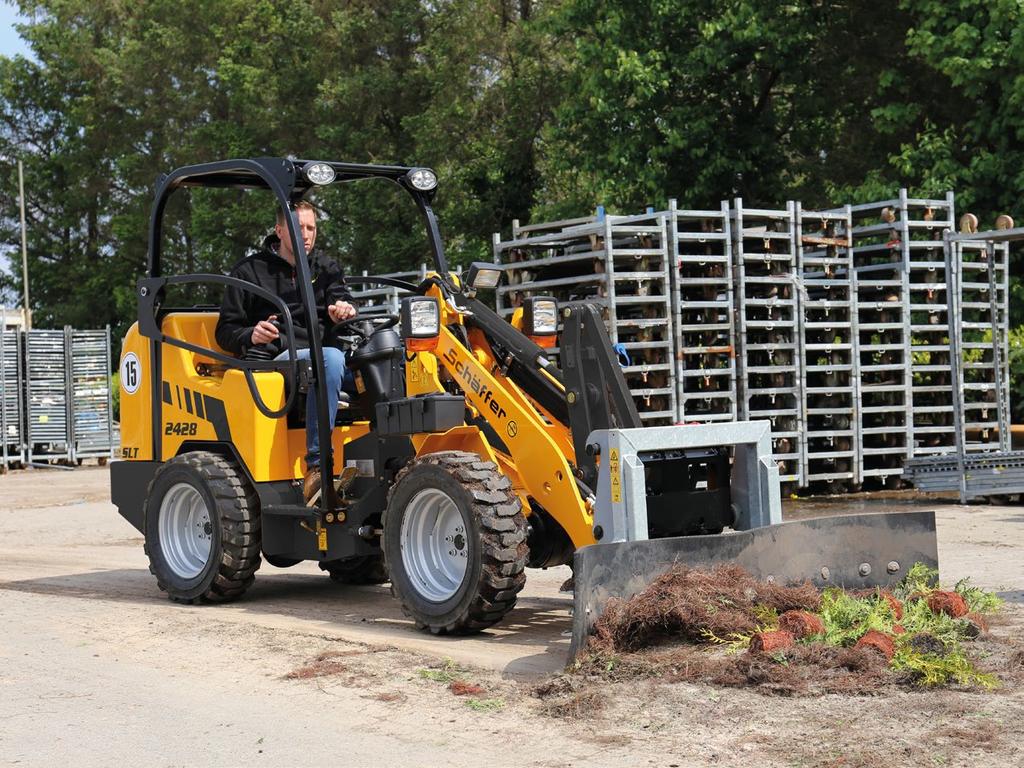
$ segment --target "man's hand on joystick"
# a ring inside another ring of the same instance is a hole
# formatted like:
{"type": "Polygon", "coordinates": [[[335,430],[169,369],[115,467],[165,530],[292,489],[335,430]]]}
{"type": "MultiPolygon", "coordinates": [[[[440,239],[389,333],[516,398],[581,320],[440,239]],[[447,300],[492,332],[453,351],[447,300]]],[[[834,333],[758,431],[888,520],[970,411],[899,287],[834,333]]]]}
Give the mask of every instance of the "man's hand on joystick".
{"type": "Polygon", "coordinates": [[[251,337],[252,345],[259,345],[271,342],[279,338],[280,334],[280,324],[278,323],[276,315],[271,315],[268,319],[259,321],[254,328],[251,337]]]}

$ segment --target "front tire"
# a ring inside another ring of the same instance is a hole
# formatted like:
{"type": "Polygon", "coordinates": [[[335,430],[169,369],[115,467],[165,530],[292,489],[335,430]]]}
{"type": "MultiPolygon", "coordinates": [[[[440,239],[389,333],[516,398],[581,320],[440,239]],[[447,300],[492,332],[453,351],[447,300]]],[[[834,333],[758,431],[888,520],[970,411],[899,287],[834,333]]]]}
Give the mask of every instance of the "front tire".
{"type": "Polygon", "coordinates": [[[159,586],[171,600],[184,603],[223,602],[239,598],[254,581],[254,573],[260,567],[261,537],[258,499],[247,480],[233,463],[216,454],[194,450],[174,458],[159,468],[149,487],[144,507],[145,551],[159,586]]]}
{"type": "Polygon", "coordinates": [[[399,473],[391,489],[383,519],[383,550],[394,593],[416,624],[436,634],[472,634],[498,623],[514,606],[525,581],[525,567],[528,559],[527,528],[522,506],[509,481],[494,464],[473,453],[450,451],[428,454],[413,461],[399,473]]]}

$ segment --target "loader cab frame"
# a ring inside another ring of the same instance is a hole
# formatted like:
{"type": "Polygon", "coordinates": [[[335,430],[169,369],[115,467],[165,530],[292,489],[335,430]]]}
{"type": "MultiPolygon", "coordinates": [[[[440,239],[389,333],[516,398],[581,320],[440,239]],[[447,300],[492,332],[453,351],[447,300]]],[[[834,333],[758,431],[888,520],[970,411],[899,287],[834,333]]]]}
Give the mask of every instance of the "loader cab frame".
{"type": "MultiPolygon", "coordinates": [[[[292,205],[317,186],[379,178],[393,182],[411,195],[426,223],[427,235],[439,279],[450,292],[457,289],[448,283],[448,268],[438,224],[431,205],[438,186],[433,172],[423,168],[277,158],[235,159],[182,167],[158,178],[149,228],[147,275],[137,283],[139,333],[148,338],[154,370],[150,379],[152,403],[153,461],[163,461],[160,425],[163,421],[161,383],[161,344],[168,344],[211,357],[225,365],[242,369],[257,408],[270,419],[284,416],[290,409],[296,396],[299,367],[296,357],[290,312],[278,297],[246,281],[219,274],[199,273],[165,276],[162,267],[163,220],[168,202],[175,191],[185,188],[222,188],[270,191],[286,215],[285,219],[294,257],[300,299],[306,317],[316,317],[308,257],[292,205]],[[202,283],[234,286],[261,296],[275,305],[284,319],[290,357],[282,361],[244,360],[164,334],[161,325],[166,286],[202,283]],[[282,408],[274,412],[262,401],[252,373],[261,371],[279,371],[289,384],[287,400],[282,408]]],[[[321,383],[324,367],[323,346],[316,334],[310,334],[311,396],[317,398],[319,444],[329,445],[333,424],[332,415],[327,413],[327,395],[321,383]]],[[[325,476],[334,476],[332,451],[324,451],[321,461],[325,476]]],[[[321,500],[321,512],[328,511],[326,494],[321,500]]]]}

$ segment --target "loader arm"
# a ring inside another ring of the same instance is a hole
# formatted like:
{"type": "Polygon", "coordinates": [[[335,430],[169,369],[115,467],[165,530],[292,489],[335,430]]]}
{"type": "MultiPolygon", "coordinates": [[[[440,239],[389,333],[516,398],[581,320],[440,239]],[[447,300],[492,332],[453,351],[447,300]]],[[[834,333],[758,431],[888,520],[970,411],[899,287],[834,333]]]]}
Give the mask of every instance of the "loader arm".
{"type": "MultiPolygon", "coordinates": [[[[520,379],[528,383],[520,388],[509,377],[510,366],[504,367],[490,345],[478,345],[471,351],[448,327],[442,327],[435,353],[439,362],[463,391],[467,401],[492,428],[506,448],[518,478],[512,480],[519,486],[560,524],[577,548],[595,543],[592,513],[578,486],[571,462],[575,456],[565,454],[568,438],[558,439],[551,434],[552,429],[567,430],[562,423],[549,424],[540,410],[526,398],[549,387],[541,375],[527,378],[520,370],[520,379]]],[[[564,395],[551,383],[551,397],[545,398],[553,411],[564,410],[564,395]],[[563,398],[563,408],[557,408],[558,397],[563,398]]]]}

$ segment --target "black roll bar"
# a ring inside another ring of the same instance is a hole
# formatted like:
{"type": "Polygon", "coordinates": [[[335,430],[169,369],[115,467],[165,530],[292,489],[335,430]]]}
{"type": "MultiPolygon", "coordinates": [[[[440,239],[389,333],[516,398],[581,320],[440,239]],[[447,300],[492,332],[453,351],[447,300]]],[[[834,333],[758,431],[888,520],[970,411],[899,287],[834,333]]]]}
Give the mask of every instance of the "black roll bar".
{"type": "MultiPolygon", "coordinates": [[[[306,316],[312,324],[317,316],[312,294],[308,258],[291,204],[302,197],[313,185],[302,171],[316,161],[264,157],[253,159],[236,159],[182,167],[158,178],[149,229],[148,279],[161,278],[162,229],[164,213],[170,197],[177,189],[195,187],[250,189],[266,189],[273,193],[281,210],[286,212],[286,222],[293,253],[301,305],[306,316]]],[[[420,190],[412,186],[408,178],[413,167],[328,162],[335,174],[335,183],[372,178],[382,178],[394,182],[411,194],[426,221],[431,249],[440,281],[453,292],[437,221],[430,204],[437,189],[420,190]]],[[[333,458],[331,438],[334,414],[328,414],[326,391],[321,384],[324,368],[322,345],[317,333],[311,333],[309,340],[310,360],[313,371],[313,396],[317,398],[318,412],[317,430],[321,449],[321,472],[328,478],[333,477],[333,458]]],[[[153,434],[153,459],[162,461],[161,429],[162,415],[160,343],[180,341],[158,338],[159,333],[149,337],[152,370],[153,434]]],[[[270,369],[241,366],[246,372],[247,381],[252,390],[251,371],[270,369]]],[[[328,494],[321,494],[321,512],[328,512],[328,494]]],[[[155,324],[156,305],[147,306],[147,313],[155,324]]],[[[140,303],[140,329],[143,322],[142,307],[140,303]]],[[[256,400],[258,409],[263,401],[256,400]]]]}

